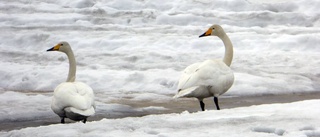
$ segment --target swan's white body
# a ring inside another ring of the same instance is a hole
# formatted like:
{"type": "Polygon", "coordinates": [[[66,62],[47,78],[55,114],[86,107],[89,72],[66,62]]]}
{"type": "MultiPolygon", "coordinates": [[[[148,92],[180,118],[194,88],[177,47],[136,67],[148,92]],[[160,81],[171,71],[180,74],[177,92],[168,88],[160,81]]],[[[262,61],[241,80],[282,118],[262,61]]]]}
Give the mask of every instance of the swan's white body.
{"type": "Polygon", "coordinates": [[[185,69],[179,81],[178,89],[180,89],[179,93],[175,96],[176,98],[185,97],[195,97],[201,100],[205,98],[214,96],[217,97],[222,94],[226,92],[232,85],[234,80],[234,76],[232,70],[221,60],[207,60],[201,63],[196,63],[189,66],[185,69]]]}
{"type": "Polygon", "coordinates": [[[54,112],[55,113],[61,117],[64,117],[77,121],[85,119],[87,117],[94,115],[95,111],[94,94],[92,88],[85,84],[86,83],[78,82],[63,82],[56,87],[54,91],[54,94],[52,99],[51,108],[54,112]]]}
{"type": "Polygon", "coordinates": [[[95,114],[95,110],[94,93],[91,87],[81,82],[75,82],[76,66],[76,62],[71,48],[67,42],[61,42],[55,46],[47,51],[60,51],[66,53],[68,57],[69,61],[69,72],[68,76],[67,81],[60,84],[55,88],[51,104],[51,108],[53,112],[60,116],[61,120],[61,123],[64,123],[64,118],[68,118],[76,121],[83,120],[84,124],[86,122],[86,118],[95,114]]]}
{"type": "Polygon", "coordinates": [[[202,35],[199,37],[208,36],[216,36],[220,38],[223,42],[225,46],[225,55],[223,60],[215,59],[211,59],[200,63],[196,63],[189,66],[185,69],[179,81],[178,88],[178,93],[173,98],[189,97],[193,97],[197,98],[200,102],[201,107],[204,112],[204,106],[203,99],[209,97],[214,97],[214,100],[218,109],[220,109],[218,105],[218,96],[225,93],[232,85],[234,81],[234,75],[230,67],[232,61],[233,55],[233,47],[231,42],[229,38],[224,31],[221,26],[217,25],[213,25],[202,35]]]}

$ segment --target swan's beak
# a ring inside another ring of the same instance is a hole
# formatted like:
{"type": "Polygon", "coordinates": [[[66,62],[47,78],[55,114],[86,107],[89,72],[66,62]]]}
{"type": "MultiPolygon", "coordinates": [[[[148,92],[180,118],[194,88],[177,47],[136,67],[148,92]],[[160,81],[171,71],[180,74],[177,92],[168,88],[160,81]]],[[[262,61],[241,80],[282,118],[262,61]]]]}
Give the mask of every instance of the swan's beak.
{"type": "Polygon", "coordinates": [[[58,45],[55,46],[47,50],[48,51],[58,51],[60,47],[59,43],[58,45]]]}
{"type": "Polygon", "coordinates": [[[212,32],[212,30],[210,29],[206,31],[206,32],[199,36],[199,38],[202,37],[206,36],[210,36],[212,32]]]}

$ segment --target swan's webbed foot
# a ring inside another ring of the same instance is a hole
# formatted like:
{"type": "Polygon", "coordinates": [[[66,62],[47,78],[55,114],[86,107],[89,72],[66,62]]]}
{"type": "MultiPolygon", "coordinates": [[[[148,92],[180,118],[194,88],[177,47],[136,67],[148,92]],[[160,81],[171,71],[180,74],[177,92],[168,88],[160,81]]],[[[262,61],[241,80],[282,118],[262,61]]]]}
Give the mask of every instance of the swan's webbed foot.
{"type": "Polygon", "coordinates": [[[221,110],[220,109],[218,102],[218,98],[216,97],[214,97],[214,102],[216,106],[217,110],[221,110]]]}
{"type": "Polygon", "coordinates": [[[87,119],[86,118],[81,122],[86,123],[87,119]]]}
{"type": "Polygon", "coordinates": [[[205,105],[203,101],[202,100],[198,101],[200,102],[200,106],[202,111],[206,110],[205,109],[205,105]]]}

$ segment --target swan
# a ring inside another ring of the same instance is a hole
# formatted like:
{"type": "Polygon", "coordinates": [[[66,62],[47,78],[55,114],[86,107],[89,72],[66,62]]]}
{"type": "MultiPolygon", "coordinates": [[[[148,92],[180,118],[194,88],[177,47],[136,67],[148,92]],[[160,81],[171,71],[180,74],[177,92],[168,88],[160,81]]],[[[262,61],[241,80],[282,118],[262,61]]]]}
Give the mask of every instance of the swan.
{"type": "Polygon", "coordinates": [[[65,123],[65,117],[75,121],[79,121],[83,120],[85,124],[88,117],[94,115],[95,111],[94,94],[92,88],[86,84],[81,82],[75,82],[76,68],[76,61],[72,50],[70,46],[67,42],[61,42],[46,51],[59,51],[64,53],[68,56],[69,62],[69,72],[68,77],[66,81],[60,84],[55,88],[51,104],[51,108],[61,119],[61,123],[65,123]]]}
{"type": "Polygon", "coordinates": [[[218,103],[218,96],[224,94],[232,85],[234,81],[234,75],[230,67],[232,61],[233,55],[233,47],[231,42],[229,38],[220,25],[215,24],[210,27],[206,32],[199,36],[200,37],[212,36],[216,36],[222,40],[224,44],[225,48],[225,54],[223,60],[217,59],[210,59],[200,63],[196,63],[189,66],[185,69],[182,75],[179,80],[178,87],[178,93],[173,98],[177,98],[188,97],[186,98],[194,97],[198,99],[200,103],[201,110],[204,111],[205,109],[205,104],[203,103],[203,99],[209,97],[213,97],[217,110],[221,110],[218,103]]]}

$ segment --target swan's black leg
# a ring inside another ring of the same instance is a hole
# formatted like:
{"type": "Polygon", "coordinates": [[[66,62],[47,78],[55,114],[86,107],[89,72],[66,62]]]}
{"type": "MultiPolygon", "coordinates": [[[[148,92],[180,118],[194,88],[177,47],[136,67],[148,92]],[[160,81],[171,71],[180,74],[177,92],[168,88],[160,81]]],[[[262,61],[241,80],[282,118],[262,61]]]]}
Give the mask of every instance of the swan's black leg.
{"type": "Polygon", "coordinates": [[[200,106],[203,112],[205,109],[205,105],[202,100],[198,101],[200,102],[200,106]]]}
{"type": "Polygon", "coordinates": [[[65,121],[63,117],[62,116],[61,119],[61,123],[63,123],[64,125],[65,121]]]}
{"type": "Polygon", "coordinates": [[[87,119],[85,118],[83,121],[83,123],[86,123],[87,119]]]}
{"type": "Polygon", "coordinates": [[[214,97],[214,102],[216,106],[217,110],[221,110],[220,109],[218,102],[218,98],[216,97],[214,97]]]}

